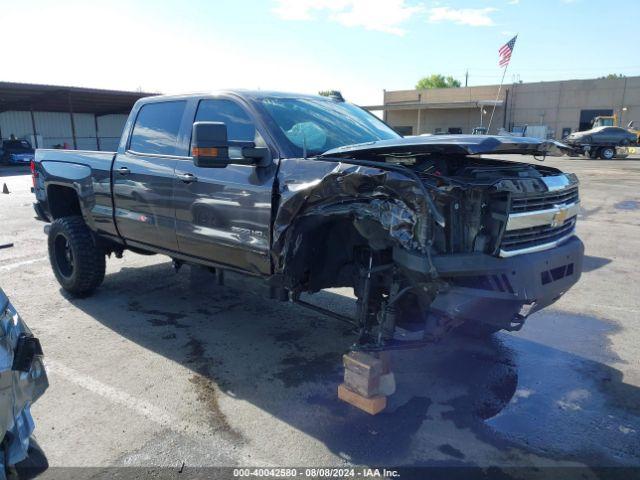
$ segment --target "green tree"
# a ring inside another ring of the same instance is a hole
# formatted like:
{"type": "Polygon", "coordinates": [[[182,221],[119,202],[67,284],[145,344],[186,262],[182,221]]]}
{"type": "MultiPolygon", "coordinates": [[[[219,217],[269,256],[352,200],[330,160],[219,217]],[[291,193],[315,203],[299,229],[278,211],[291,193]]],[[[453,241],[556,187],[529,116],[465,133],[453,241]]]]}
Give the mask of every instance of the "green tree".
{"type": "Polygon", "coordinates": [[[625,78],[625,75],[621,74],[614,74],[612,73],[600,78],[607,79],[614,79],[625,78]]]}
{"type": "Polygon", "coordinates": [[[451,76],[446,77],[440,74],[433,74],[429,76],[421,78],[416,85],[416,89],[448,88],[456,88],[461,86],[461,82],[451,76]]]}

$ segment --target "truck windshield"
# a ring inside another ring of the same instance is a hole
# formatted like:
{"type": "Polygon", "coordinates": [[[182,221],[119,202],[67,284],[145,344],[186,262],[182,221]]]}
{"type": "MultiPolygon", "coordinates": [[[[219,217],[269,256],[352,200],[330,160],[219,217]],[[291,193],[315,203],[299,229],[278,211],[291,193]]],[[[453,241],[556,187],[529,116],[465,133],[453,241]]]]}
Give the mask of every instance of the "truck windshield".
{"type": "Polygon", "coordinates": [[[309,156],[318,155],[330,149],[352,144],[397,138],[401,137],[396,132],[372,115],[360,108],[352,104],[326,99],[265,97],[260,100],[265,109],[280,131],[282,139],[301,157],[304,153],[309,156]]]}

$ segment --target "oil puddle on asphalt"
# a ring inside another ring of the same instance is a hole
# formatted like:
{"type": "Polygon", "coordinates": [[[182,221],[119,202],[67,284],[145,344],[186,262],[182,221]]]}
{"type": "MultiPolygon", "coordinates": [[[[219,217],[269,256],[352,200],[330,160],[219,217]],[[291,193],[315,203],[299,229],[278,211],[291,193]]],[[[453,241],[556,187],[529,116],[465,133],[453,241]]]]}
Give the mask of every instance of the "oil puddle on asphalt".
{"type": "MultiPolygon", "coordinates": [[[[591,465],[637,465],[640,457],[640,388],[624,383],[622,372],[610,366],[621,361],[612,350],[607,336],[619,329],[616,325],[596,318],[546,310],[531,317],[524,330],[516,334],[501,333],[484,341],[455,336],[425,349],[393,353],[392,367],[399,387],[383,413],[372,417],[336,400],[333,390],[318,391],[308,396],[307,402],[316,414],[308,420],[289,418],[302,430],[323,441],[331,451],[344,454],[353,462],[406,462],[415,452],[416,445],[430,445],[419,454],[424,465],[471,463],[487,456],[482,451],[514,452],[524,458],[531,454],[561,462],[575,461],[591,465]],[[449,441],[433,445],[436,440],[443,438],[449,441]]],[[[326,364],[322,369],[327,372],[331,370],[326,364]]]]}
{"type": "Polygon", "coordinates": [[[552,457],[589,462],[596,459],[606,465],[637,464],[640,457],[640,444],[637,434],[640,430],[640,387],[624,383],[623,373],[609,365],[622,362],[612,350],[607,336],[619,329],[616,325],[597,318],[551,311],[532,316],[521,333],[514,335],[500,335],[500,340],[517,354],[517,384],[511,400],[494,416],[485,422],[486,427],[519,445],[525,445],[535,451],[550,453],[552,457]]]}

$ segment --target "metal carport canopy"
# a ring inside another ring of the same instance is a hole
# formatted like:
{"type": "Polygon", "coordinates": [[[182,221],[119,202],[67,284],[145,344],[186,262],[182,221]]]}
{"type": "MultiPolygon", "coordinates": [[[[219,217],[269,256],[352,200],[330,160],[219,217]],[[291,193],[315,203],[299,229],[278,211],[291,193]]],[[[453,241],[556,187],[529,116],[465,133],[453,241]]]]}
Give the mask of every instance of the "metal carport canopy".
{"type": "Polygon", "coordinates": [[[32,111],[90,113],[98,116],[113,114],[127,114],[138,99],[158,94],[153,93],[122,91],[76,87],[45,85],[5,82],[0,82],[0,112],[11,111],[32,111]]]}

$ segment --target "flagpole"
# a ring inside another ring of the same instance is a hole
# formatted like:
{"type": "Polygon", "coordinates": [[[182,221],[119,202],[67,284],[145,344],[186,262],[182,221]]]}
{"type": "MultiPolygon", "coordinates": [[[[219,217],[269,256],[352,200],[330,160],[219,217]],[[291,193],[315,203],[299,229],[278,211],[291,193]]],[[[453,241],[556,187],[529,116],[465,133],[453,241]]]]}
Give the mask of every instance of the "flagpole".
{"type": "MultiPolygon", "coordinates": [[[[489,134],[492,121],[495,111],[497,103],[498,102],[501,90],[508,67],[508,62],[504,69],[502,77],[497,94],[496,98],[490,118],[487,130],[487,134],[489,134]]],[[[506,108],[506,104],[504,107],[506,108]]]]}
{"type": "MultiPolygon", "coordinates": [[[[519,34],[516,34],[514,38],[510,41],[503,47],[509,47],[510,51],[509,52],[509,56],[506,63],[498,90],[495,102],[494,103],[492,111],[487,129],[487,134],[489,134],[492,122],[501,91],[504,80],[510,61],[510,57],[515,47],[515,42],[519,34]],[[513,40],[513,45],[508,45],[512,42],[513,40]]],[[[505,110],[507,107],[505,104],[504,106],[505,110]]],[[[502,54],[502,48],[501,51],[502,54]]]]}

